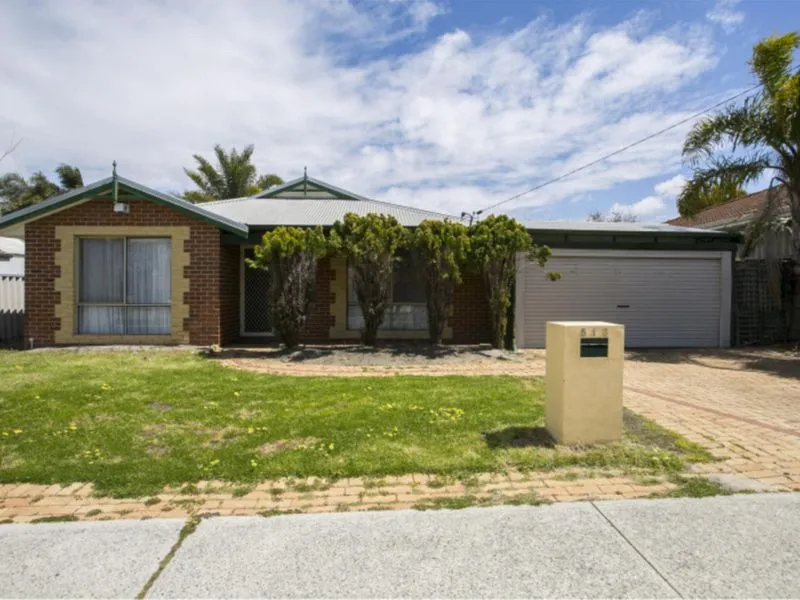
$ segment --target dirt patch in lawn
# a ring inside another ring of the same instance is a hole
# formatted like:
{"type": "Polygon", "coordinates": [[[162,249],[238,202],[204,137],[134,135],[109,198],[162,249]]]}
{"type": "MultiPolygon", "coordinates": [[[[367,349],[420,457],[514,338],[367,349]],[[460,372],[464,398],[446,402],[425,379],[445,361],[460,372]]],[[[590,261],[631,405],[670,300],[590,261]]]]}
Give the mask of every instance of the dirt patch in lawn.
{"type": "Polygon", "coordinates": [[[309,448],[320,443],[320,439],[313,437],[307,437],[307,438],[287,440],[281,440],[266,443],[258,447],[258,452],[263,455],[268,455],[283,451],[309,448]]]}
{"type": "Polygon", "coordinates": [[[373,376],[378,375],[520,375],[531,376],[544,374],[544,358],[542,353],[537,351],[513,352],[493,349],[488,345],[458,345],[435,347],[425,344],[410,344],[395,344],[370,348],[358,345],[308,346],[292,351],[287,351],[277,347],[237,348],[227,348],[217,353],[209,355],[227,366],[252,371],[291,375],[373,376]]]}

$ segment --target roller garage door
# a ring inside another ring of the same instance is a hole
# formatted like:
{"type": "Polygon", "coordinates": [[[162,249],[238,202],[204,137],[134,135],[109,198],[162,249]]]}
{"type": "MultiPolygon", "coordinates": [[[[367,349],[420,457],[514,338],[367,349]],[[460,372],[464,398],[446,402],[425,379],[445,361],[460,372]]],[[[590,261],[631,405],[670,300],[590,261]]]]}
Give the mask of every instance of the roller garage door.
{"type": "Polygon", "coordinates": [[[730,345],[730,252],[676,252],[556,250],[545,269],[526,261],[519,272],[516,299],[516,334],[520,347],[536,348],[545,346],[545,322],[553,320],[601,320],[625,324],[626,347],[714,347],[730,345]],[[561,273],[561,280],[553,282],[545,277],[546,270],[561,273]]]}

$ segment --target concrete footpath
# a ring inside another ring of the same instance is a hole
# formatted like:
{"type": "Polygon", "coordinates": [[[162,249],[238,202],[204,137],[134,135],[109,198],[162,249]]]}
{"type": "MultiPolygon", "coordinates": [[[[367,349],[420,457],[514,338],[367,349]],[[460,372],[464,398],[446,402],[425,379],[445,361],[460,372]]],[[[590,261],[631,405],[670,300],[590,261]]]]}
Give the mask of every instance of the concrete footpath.
{"type": "Polygon", "coordinates": [[[425,512],[407,511],[319,514],[266,517],[221,517],[202,520],[194,531],[188,533],[182,520],[113,521],[0,526],[0,597],[134,597],[146,590],[149,597],[732,597],[745,598],[800,597],[800,494],[789,493],[688,499],[587,502],[535,507],[504,507],[425,512]]]}

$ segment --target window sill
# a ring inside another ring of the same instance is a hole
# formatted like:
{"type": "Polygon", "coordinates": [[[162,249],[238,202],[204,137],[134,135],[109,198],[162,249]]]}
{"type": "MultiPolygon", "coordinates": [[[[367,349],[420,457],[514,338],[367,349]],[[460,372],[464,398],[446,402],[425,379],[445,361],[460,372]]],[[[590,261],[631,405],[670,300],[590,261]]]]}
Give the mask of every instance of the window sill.
{"type": "Polygon", "coordinates": [[[167,345],[188,344],[188,332],[183,332],[158,335],[140,335],[98,334],[79,334],[63,335],[57,332],[55,342],[58,344],[70,344],[79,345],[83,344],[94,345],[111,345],[115,344],[126,345],[167,345]]]}

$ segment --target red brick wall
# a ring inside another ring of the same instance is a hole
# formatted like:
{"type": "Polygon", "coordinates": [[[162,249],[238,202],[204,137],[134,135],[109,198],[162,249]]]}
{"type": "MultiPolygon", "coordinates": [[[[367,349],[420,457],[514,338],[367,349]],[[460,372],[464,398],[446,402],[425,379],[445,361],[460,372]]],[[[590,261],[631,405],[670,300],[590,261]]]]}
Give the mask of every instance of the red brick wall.
{"type": "Polygon", "coordinates": [[[55,226],[190,226],[190,237],[184,249],[190,253],[190,264],[185,273],[190,282],[186,300],[189,305],[190,317],[184,321],[184,330],[188,331],[191,344],[208,345],[221,342],[220,322],[221,244],[221,233],[216,227],[167,207],[144,200],[129,201],[130,211],[127,215],[114,213],[110,200],[92,200],[25,224],[26,252],[26,338],[35,338],[36,345],[53,345],[55,331],[60,328],[60,320],[55,317],[55,305],[60,302],[59,294],[54,289],[56,277],[60,276],[60,267],[55,264],[55,253],[59,244],[55,237],[55,226]]]}
{"type": "Polygon", "coordinates": [[[454,303],[451,321],[453,332],[453,343],[460,344],[486,343],[490,341],[491,335],[488,300],[484,282],[481,275],[466,274],[461,285],[456,288],[454,295],[454,303]]]}
{"type": "Polygon", "coordinates": [[[55,318],[55,305],[60,302],[60,293],[55,291],[55,279],[60,276],[60,267],[56,266],[54,258],[56,250],[60,250],[60,242],[55,240],[55,222],[42,220],[25,225],[26,256],[25,261],[25,308],[26,312],[25,327],[26,345],[32,338],[35,346],[53,345],[55,332],[60,326],[60,319],[55,318]]]}
{"type": "Polygon", "coordinates": [[[334,275],[329,258],[324,258],[318,261],[314,299],[309,309],[308,320],[302,338],[303,343],[324,343],[330,341],[330,329],[334,324],[335,319],[331,314],[331,306],[336,298],[331,285],[334,275]]]}

